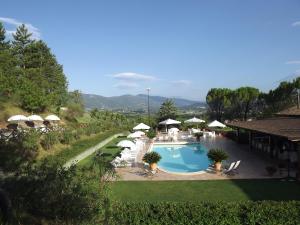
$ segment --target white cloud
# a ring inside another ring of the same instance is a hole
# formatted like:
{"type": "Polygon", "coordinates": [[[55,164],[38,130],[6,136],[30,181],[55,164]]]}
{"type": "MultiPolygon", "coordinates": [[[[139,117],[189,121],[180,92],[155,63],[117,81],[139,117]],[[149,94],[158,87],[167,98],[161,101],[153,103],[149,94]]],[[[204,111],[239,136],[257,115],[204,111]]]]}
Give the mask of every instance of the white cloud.
{"type": "Polygon", "coordinates": [[[42,37],[41,36],[40,30],[31,24],[29,23],[25,23],[17,20],[13,18],[0,17],[0,21],[6,24],[10,25],[14,27],[14,30],[8,30],[6,31],[9,36],[10,34],[10,36],[15,33],[17,27],[23,24],[26,26],[30,33],[32,33],[32,39],[38,40],[42,37]]]}
{"type": "Polygon", "coordinates": [[[153,76],[145,75],[137,73],[129,72],[122,72],[124,73],[120,73],[112,75],[113,78],[124,81],[152,81],[157,79],[153,76]]]}
{"type": "Polygon", "coordinates": [[[134,89],[140,86],[136,83],[132,82],[130,82],[122,81],[114,85],[115,88],[122,89],[134,89]]]}
{"type": "Polygon", "coordinates": [[[300,64],[300,60],[293,60],[291,61],[287,61],[286,64],[300,64]]]}
{"type": "Polygon", "coordinates": [[[295,26],[293,27],[297,26],[300,26],[300,21],[296,21],[292,23],[291,26],[295,26]]]}
{"type": "Polygon", "coordinates": [[[187,86],[191,84],[191,81],[187,80],[176,80],[171,82],[176,85],[187,86]]]}

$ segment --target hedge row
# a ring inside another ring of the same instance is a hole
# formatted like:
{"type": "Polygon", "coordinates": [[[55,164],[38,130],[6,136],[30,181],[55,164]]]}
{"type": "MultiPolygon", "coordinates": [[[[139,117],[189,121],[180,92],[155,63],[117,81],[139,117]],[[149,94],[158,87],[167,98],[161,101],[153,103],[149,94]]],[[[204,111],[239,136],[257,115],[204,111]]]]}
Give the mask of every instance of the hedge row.
{"type": "Polygon", "coordinates": [[[300,201],[279,202],[271,201],[249,202],[234,202],[230,203],[226,202],[194,203],[168,203],[164,202],[160,203],[126,203],[114,202],[112,206],[111,224],[147,224],[152,225],[181,224],[188,225],[192,224],[207,225],[213,224],[224,225],[257,225],[255,224],[264,225],[262,224],[271,225],[293,225],[300,224],[300,201]]]}

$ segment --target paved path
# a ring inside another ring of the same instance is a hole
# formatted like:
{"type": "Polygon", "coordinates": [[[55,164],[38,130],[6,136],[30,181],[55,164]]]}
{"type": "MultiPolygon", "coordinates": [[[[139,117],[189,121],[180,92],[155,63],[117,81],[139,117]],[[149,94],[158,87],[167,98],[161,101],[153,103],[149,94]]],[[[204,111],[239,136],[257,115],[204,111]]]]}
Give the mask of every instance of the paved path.
{"type": "Polygon", "coordinates": [[[92,147],[87,149],[83,152],[76,156],[71,159],[66,163],[64,165],[65,168],[69,168],[71,165],[76,164],[82,160],[86,158],[104,146],[119,136],[125,135],[123,133],[119,133],[114,135],[113,135],[106,139],[102,141],[96,145],[92,147]]]}

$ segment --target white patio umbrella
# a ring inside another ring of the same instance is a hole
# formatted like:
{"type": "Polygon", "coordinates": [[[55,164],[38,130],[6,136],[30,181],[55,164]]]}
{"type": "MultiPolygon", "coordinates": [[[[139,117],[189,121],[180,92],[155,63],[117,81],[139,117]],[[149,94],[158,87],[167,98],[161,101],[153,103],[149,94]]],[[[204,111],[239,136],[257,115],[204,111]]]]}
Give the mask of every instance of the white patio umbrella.
{"type": "Polygon", "coordinates": [[[216,120],[215,120],[207,125],[209,126],[207,127],[218,127],[223,128],[227,126],[225,125],[220,122],[216,120]]]}
{"type": "Polygon", "coordinates": [[[28,118],[26,116],[22,115],[16,115],[12,116],[6,121],[14,123],[16,122],[17,123],[24,121],[28,121],[28,118]]]}
{"type": "Polygon", "coordinates": [[[139,134],[141,133],[135,132],[130,134],[126,137],[129,138],[139,138],[143,135],[139,134]]]}
{"type": "Polygon", "coordinates": [[[163,125],[165,125],[167,131],[167,126],[170,125],[182,124],[180,123],[182,122],[174,120],[169,118],[169,119],[162,121],[158,124],[163,125]]]}
{"type": "Polygon", "coordinates": [[[131,148],[135,147],[135,144],[131,141],[127,140],[124,140],[120,141],[117,145],[118,147],[127,148],[131,148]]]}
{"type": "Polygon", "coordinates": [[[48,115],[45,119],[45,120],[50,121],[60,121],[60,118],[58,116],[54,115],[48,115]]]}
{"type": "Polygon", "coordinates": [[[188,123],[205,123],[205,120],[200,119],[195,117],[192,118],[185,121],[183,122],[188,123]]]}
{"type": "Polygon", "coordinates": [[[195,117],[192,118],[185,121],[183,122],[193,124],[197,124],[197,128],[198,128],[198,124],[201,123],[205,123],[205,120],[200,119],[195,117]]]}
{"type": "Polygon", "coordinates": [[[28,121],[44,121],[42,117],[38,115],[31,115],[27,117],[28,121]]]}
{"type": "Polygon", "coordinates": [[[141,123],[139,124],[132,129],[135,130],[149,130],[150,128],[151,127],[143,123],[141,123]]]}

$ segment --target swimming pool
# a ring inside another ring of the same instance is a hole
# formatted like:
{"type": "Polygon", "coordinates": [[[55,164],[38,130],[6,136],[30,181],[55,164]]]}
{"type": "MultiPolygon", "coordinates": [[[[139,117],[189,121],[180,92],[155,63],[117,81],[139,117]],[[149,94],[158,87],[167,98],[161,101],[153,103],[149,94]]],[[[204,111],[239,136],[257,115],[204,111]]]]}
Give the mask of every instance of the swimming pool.
{"type": "Polygon", "coordinates": [[[184,145],[153,145],[152,151],[159,153],[162,157],[158,164],[159,168],[164,171],[168,172],[179,173],[193,173],[202,171],[207,169],[210,163],[210,161],[207,156],[207,149],[203,145],[199,144],[186,144],[184,145]]]}

